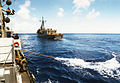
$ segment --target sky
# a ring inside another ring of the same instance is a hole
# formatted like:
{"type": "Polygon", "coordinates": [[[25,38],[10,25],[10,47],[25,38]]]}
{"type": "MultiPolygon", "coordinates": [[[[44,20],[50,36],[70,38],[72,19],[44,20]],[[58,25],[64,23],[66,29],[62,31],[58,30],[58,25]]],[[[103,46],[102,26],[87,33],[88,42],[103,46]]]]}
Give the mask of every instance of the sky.
{"type": "Polygon", "coordinates": [[[16,11],[14,16],[10,16],[11,20],[11,22],[5,26],[10,26],[11,29],[18,33],[36,33],[37,31],[40,27],[41,23],[40,21],[42,17],[43,16],[46,21],[45,25],[48,29],[49,28],[57,29],[58,32],[65,33],[120,33],[120,0],[16,0],[14,3],[14,0],[11,7],[10,5],[11,10],[13,7],[15,10],[16,11]]]}

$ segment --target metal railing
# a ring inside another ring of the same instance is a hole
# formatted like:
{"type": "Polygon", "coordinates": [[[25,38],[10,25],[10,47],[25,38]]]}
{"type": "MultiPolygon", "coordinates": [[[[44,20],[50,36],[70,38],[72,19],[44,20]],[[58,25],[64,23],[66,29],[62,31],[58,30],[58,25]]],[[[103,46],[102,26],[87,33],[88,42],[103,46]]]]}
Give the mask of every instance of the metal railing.
{"type": "Polygon", "coordinates": [[[4,64],[3,62],[3,67],[4,67],[9,57],[13,50],[13,45],[9,45],[7,46],[0,46],[0,48],[8,47],[12,47],[9,52],[4,53],[0,53],[0,55],[4,54],[8,54],[6,58],[4,64]]]}
{"type": "Polygon", "coordinates": [[[3,65],[3,67],[5,67],[6,61],[7,61],[9,56],[10,56],[11,51],[12,53],[13,48],[14,47],[12,47],[9,53],[8,54],[8,55],[3,65]]]}
{"type": "MultiPolygon", "coordinates": [[[[11,47],[12,47],[11,50],[13,48],[12,45],[7,45],[9,46],[0,46],[0,48],[11,47]]],[[[4,53],[0,53],[0,55],[3,54],[8,54],[10,52],[6,52],[4,53]]]]}

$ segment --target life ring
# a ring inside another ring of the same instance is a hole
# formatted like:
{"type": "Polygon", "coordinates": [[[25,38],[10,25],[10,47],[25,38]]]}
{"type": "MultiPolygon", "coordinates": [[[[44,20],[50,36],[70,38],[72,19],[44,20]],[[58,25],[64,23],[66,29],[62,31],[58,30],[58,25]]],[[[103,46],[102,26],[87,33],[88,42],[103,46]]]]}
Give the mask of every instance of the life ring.
{"type": "Polygon", "coordinates": [[[18,41],[17,43],[16,41],[14,44],[15,47],[18,47],[19,45],[18,41]]]}

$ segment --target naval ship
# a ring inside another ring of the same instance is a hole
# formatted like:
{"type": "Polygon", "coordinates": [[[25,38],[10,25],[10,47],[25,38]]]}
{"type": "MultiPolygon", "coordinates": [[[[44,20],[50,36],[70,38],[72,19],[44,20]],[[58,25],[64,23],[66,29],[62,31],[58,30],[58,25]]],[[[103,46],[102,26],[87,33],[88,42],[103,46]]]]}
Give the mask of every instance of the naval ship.
{"type": "Polygon", "coordinates": [[[45,25],[45,21],[43,17],[42,16],[42,21],[40,29],[37,30],[38,37],[47,39],[60,40],[63,38],[63,34],[61,33],[57,33],[57,31],[51,28],[52,29],[47,28],[46,30],[44,23],[45,25]]]}
{"type": "Polygon", "coordinates": [[[0,83],[35,83],[35,79],[34,75],[30,72],[27,66],[27,61],[25,57],[24,56],[24,55],[21,50],[22,50],[21,45],[22,44],[20,39],[17,33],[16,36],[12,30],[10,30],[10,28],[5,26],[5,24],[10,22],[10,20],[8,16],[9,15],[14,15],[14,13],[15,11],[10,9],[9,6],[10,6],[12,2],[9,0],[0,0],[0,13],[1,17],[0,21],[1,19],[0,32],[0,83]],[[9,7],[4,7],[8,9],[4,10],[3,7],[7,5],[9,7]]]}

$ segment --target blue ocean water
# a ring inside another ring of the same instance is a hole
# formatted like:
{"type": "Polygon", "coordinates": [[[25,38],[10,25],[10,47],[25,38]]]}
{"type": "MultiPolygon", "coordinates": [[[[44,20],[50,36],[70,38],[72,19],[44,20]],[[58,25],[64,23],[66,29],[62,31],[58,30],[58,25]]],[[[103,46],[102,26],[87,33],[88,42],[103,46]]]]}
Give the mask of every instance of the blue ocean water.
{"type": "Polygon", "coordinates": [[[35,75],[37,83],[120,83],[120,34],[74,34],[69,34],[65,33],[63,39],[58,41],[42,39],[37,37],[37,34],[19,34],[20,37],[23,42],[22,48],[26,50],[27,50],[41,54],[43,54],[56,57],[55,59],[43,57],[44,56],[35,55],[25,52],[24,53],[24,54],[28,61],[28,65],[30,70],[35,75]]]}

